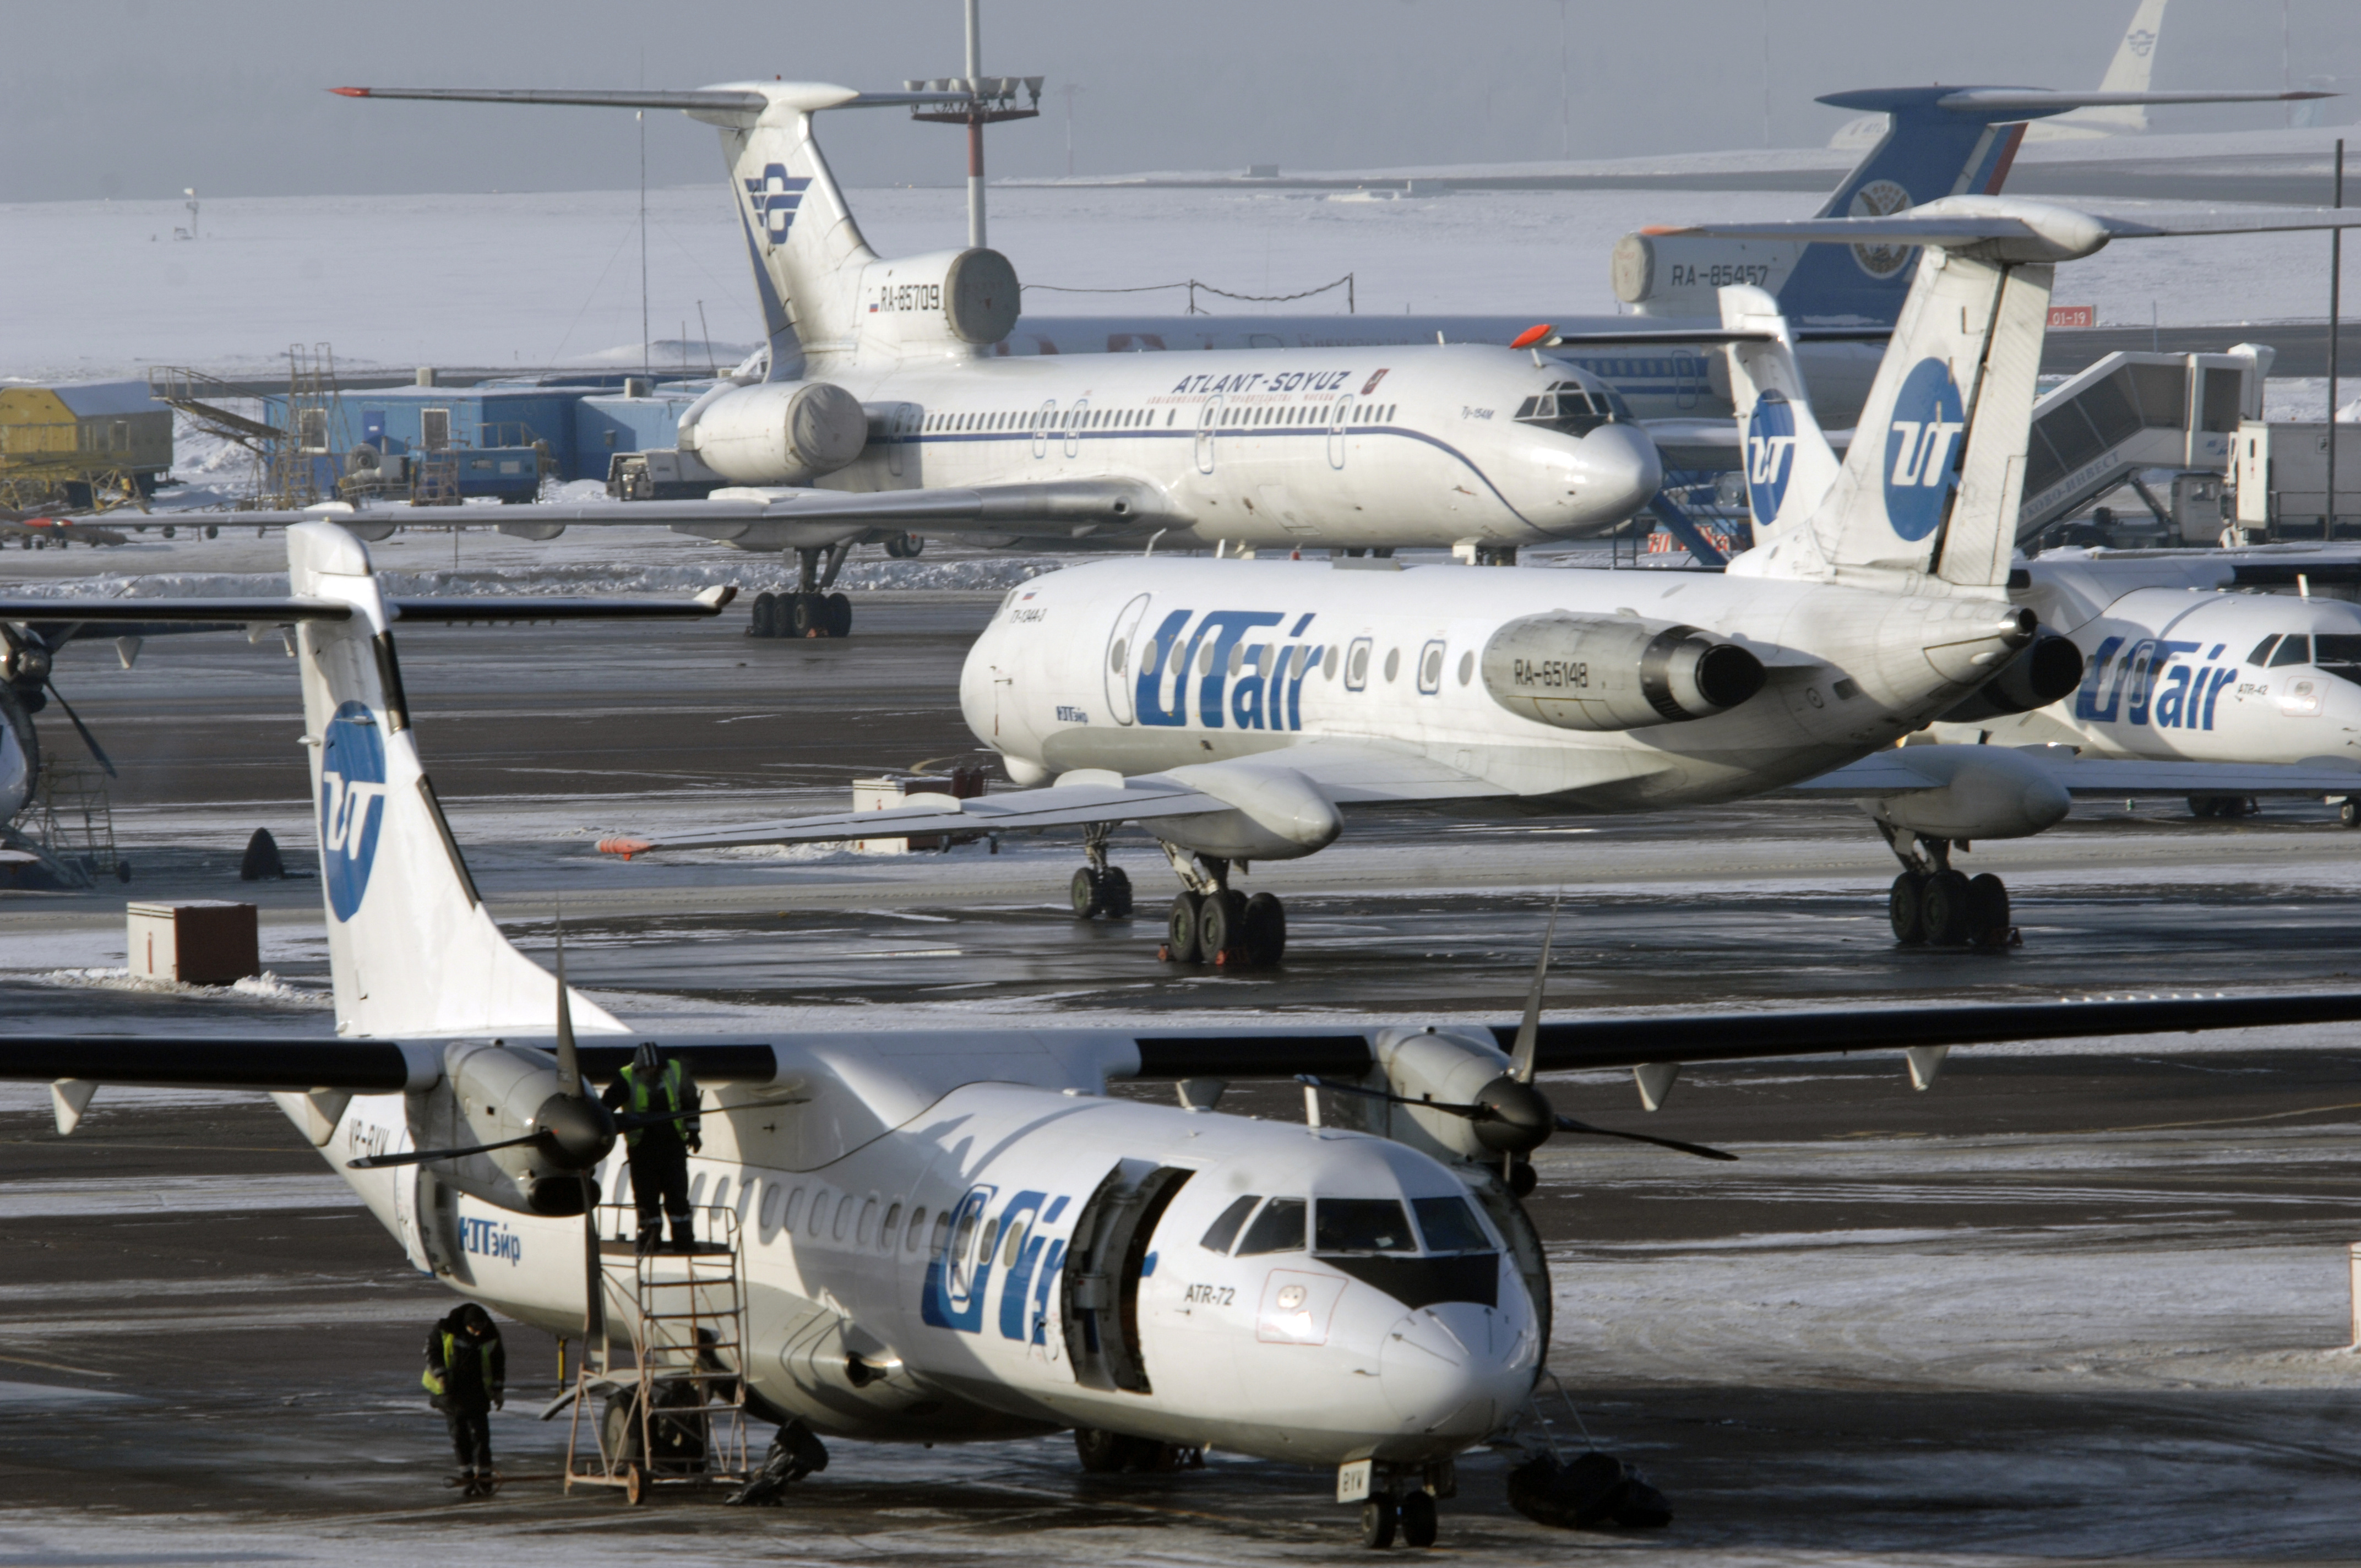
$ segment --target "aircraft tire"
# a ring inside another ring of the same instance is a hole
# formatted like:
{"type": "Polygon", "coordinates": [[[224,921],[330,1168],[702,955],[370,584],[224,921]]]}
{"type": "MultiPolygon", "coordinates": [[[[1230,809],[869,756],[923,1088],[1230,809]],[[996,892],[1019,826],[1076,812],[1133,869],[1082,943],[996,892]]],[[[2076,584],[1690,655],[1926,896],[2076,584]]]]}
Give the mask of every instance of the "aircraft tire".
{"type": "Polygon", "coordinates": [[[2361,827],[2361,799],[2347,797],[2339,804],[2339,819],[2342,826],[2347,828],[2361,827]]]}
{"type": "Polygon", "coordinates": [[[1260,892],[1246,901],[1240,927],[1240,945],[1246,966],[1258,969],[1277,965],[1283,956],[1286,944],[1286,927],[1283,903],[1274,894],[1260,892]]]}
{"type": "Polygon", "coordinates": [[[758,638],[771,638],[778,635],[778,595],[765,590],[755,597],[752,609],[752,617],[748,635],[758,638]]]}
{"type": "Polygon", "coordinates": [[[1397,1508],[1393,1497],[1387,1496],[1372,1497],[1365,1503],[1361,1516],[1361,1539],[1364,1546],[1372,1549],[1387,1549],[1394,1544],[1397,1524],[1397,1508]]]}
{"type": "Polygon", "coordinates": [[[1075,919],[1087,920],[1105,911],[1105,893],[1103,877],[1090,867],[1086,866],[1076,870],[1070,883],[1070,896],[1075,919]]]}
{"type": "Polygon", "coordinates": [[[837,638],[850,637],[852,622],[852,609],[848,596],[840,591],[825,596],[822,621],[827,635],[837,638]]]}
{"type": "Polygon", "coordinates": [[[785,614],[787,634],[799,640],[810,637],[820,627],[821,596],[798,592],[785,598],[785,614]]]}
{"type": "Polygon", "coordinates": [[[1245,947],[1246,896],[1232,890],[1224,890],[1203,897],[1199,916],[1199,949],[1202,960],[1227,968],[1246,969],[1253,966],[1245,947]]]}
{"type": "Polygon", "coordinates": [[[1402,1543],[1414,1548],[1433,1547],[1437,1538],[1439,1524],[1434,1498],[1431,1494],[1422,1490],[1410,1493],[1402,1498],[1400,1508],[1400,1529],[1402,1543]]]}
{"type": "Polygon", "coordinates": [[[1977,875],[1969,883],[1970,925],[1972,937],[1980,939],[2005,932],[2011,924],[2010,900],[2004,883],[1999,876],[1989,872],[1977,875]]]}
{"type": "Polygon", "coordinates": [[[1101,894],[1104,912],[1109,918],[1126,918],[1133,913],[1134,900],[1132,887],[1126,873],[1120,867],[1110,867],[1101,878],[1101,894]]]}
{"type": "Polygon", "coordinates": [[[1200,918],[1203,899],[1192,891],[1183,890],[1174,900],[1168,916],[1166,958],[1175,963],[1194,963],[1200,960],[1200,918]]]}
{"type": "Polygon", "coordinates": [[[1084,1473],[1104,1475],[1155,1472],[1172,1468],[1166,1446],[1152,1440],[1124,1435],[1100,1429],[1076,1428],[1074,1433],[1078,1459],[1084,1473]]]}
{"type": "Polygon", "coordinates": [[[1923,911],[1925,884],[1927,879],[1916,872],[1905,872],[1895,878],[1890,895],[1889,915],[1896,943],[1907,947],[1922,945],[1927,939],[1923,911]]]}
{"type": "Polygon", "coordinates": [[[1927,878],[1921,906],[1926,939],[1931,945],[1951,947],[1964,945],[1973,934],[1972,905],[1970,879],[1962,872],[1949,870],[1927,878]]]}

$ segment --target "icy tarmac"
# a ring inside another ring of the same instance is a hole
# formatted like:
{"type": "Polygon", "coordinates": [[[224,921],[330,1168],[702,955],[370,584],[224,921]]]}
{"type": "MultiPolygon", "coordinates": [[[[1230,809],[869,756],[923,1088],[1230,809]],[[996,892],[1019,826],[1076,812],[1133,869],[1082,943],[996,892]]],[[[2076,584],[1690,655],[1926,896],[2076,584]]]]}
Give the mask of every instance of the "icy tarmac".
{"type": "MultiPolygon", "coordinates": [[[[2361,1051],[2345,1030],[1961,1050],[1931,1093],[1912,1093],[1898,1060],[1820,1059],[1691,1069],[1661,1113],[1642,1113],[1627,1075],[1570,1075],[1554,1092],[1581,1117],[1730,1146],[1734,1167],[1562,1138],[1543,1152],[1535,1215],[1554,1255],[1558,1434],[1633,1455],[1675,1502],[1668,1531],[1567,1538],[1508,1511],[1497,1457],[1468,1458],[1443,1542],[1467,1561],[1522,1564],[1609,1550],[1715,1563],[2146,1558],[2295,1561],[2350,1557],[2359,1361],[2347,1352],[2361,1051]]],[[[875,587],[850,641],[753,641],[741,612],[691,628],[422,628],[404,632],[403,666],[421,742],[491,907],[536,949],[563,895],[573,973],[619,1012],[733,1027],[1038,1017],[1499,1019],[1515,1011],[1547,902],[1565,889],[1555,1007],[1678,1008],[2349,985],[2361,842],[2317,805],[2200,824],[2176,802],[2088,803],[2049,836],[1971,852],[2011,881],[2026,945],[2003,956],[1895,950],[1883,927],[1890,861],[1851,808],[1773,802],[1676,816],[1517,824],[1402,814],[1359,819],[1330,852],[1251,875],[1290,900],[1289,962],[1251,979],[1169,969],[1151,956],[1169,876],[1144,838],[1118,838],[1143,916],[1079,926],[1061,908],[1071,839],[883,859],[830,850],[608,862],[589,850],[600,832],[841,804],[851,775],[969,751],[952,683],[994,592],[875,587]]],[[[102,1092],[75,1137],[58,1138],[40,1089],[0,1094],[0,1241],[7,1247],[0,1562],[548,1563],[1330,1561],[1360,1555],[1325,1476],[1217,1455],[1201,1473],[1091,1480],[1062,1440],[911,1451],[848,1443],[778,1511],[563,1495],[555,1480],[562,1430],[533,1420],[557,1371],[546,1336],[511,1330],[513,1398],[494,1427],[509,1487],[490,1504],[455,1501],[441,1429],[417,1390],[418,1341],[448,1298],[418,1277],[267,1102],[102,1092]]],[[[216,635],[153,641],[128,672],[105,642],[72,646],[57,678],[123,766],[116,826],[136,878],[95,895],[0,894],[0,1028],[316,1034],[330,1027],[317,881],[239,884],[235,865],[247,832],[269,825],[299,865],[311,848],[292,668],[276,645],[216,635]],[[122,977],[125,896],[252,896],[273,984],[188,992],[122,977]]],[[[225,538],[137,556],[144,570],[269,573],[270,546],[225,538]]],[[[379,558],[407,572],[448,569],[449,538],[409,536],[379,558]]],[[[1299,1118],[1297,1093],[1235,1091],[1224,1110],[1299,1118]]],[[[8,561],[11,566],[122,570],[120,552],[8,561]]],[[[462,537],[463,573],[511,547],[462,537]]]]}

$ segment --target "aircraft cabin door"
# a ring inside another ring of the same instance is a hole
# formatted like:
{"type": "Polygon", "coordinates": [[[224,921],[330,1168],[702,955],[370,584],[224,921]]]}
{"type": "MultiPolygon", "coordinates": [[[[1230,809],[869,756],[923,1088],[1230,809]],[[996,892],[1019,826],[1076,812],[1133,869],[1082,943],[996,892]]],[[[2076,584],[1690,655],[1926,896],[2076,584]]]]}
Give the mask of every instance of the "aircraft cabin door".
{"type": "Polygon", "coordinates": [[[1089,408],[1089,400],[1078,399],[1068,407],[1063,425],[1063,455],[1071,460],[1079,456],[1081,448],[1080,432],[1084,422],[1089,408]]]}
{"type": "Polygon", "coordinates": [[[1061,1300],[1068,1355],[1078,1383],[1087,1387],[1148,1394],[1152,1391],[1143,1357],[1139,1321],[1139,1298],[1154,1234],[1168,1206],[1194,1172],[1187,1168],[1153,1167],[1143,1159],[1120,1162],[1101,1183],[1079,1218],[1062,1266],[1061,1300]]]}
{"type": "Polygon", "coordinates": [[[1215,433],[1223,410],[1223,398],[1216,393],[1201,405],[1197,418],[1195,442],[1195,466],[1201,475],[1212,475],[1215,469],[1215,433]]]}
{"type": "Polygon", "coordinates": [[[1132,666],[1138,657],[1137,647],[1137,632],[1153,596],[1140,594],[1125,606],[1115,621],[1107,652],[1104,684],[1108,708],[1118,725],[1130,727],[1135,721],[1132,666]]]}
{"type": "Polygon", "coordinates": [[[909,403],[895,404],[885,422],[885,445],[889,475],[898,478],[905,475],[918,421],[918,406],[909,403]]]}
{"type": "Polygon", "coordinates": [[[1332,411],[1328,441],[1328,460],[1333,470],[1341,470],[1345,466],[1346,450],[1346,431],[1354,413],[1355,400],[1349,396],[1338,400],[1332,411]]]}
{"type": "Polygon", "coordinates": [[[1032,455],[1037,460],[1047,457],[1049,436],[1055,422],[1058,406],[1055,400],[1043,402],[1036,411],[1032,431],[1032,455]]]}

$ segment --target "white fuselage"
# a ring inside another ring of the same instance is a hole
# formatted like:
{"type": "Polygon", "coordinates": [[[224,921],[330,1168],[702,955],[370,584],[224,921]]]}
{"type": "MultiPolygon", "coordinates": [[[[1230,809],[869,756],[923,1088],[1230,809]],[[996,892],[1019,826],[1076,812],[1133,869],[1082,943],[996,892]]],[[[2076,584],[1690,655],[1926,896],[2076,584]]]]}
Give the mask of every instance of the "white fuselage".
{"type": "Polygon", "coordinates": [[[1093,768],[1132,773],[1250,755],[1284,766],[1286,749],[1327,738],[1373,741],[1483,782],[1488,792],[1586,809],[1623,810],[1734,798],[1807,779],[1892,742],[1958,700],[2009,656],[2001,623],[2015,613],[1998,597],[1935,598],[1787,580],[1683,574],[1442,566],[1377,572],[1297,562],[1150,560],[1106,562],[1051,574],[1012,592],[970,653],[962,674],[962,709],[972,730],[1027,777],[1093,768]],[[1574,732],[1510,712],[1491,696],[1480,673],[1485,645],[1509,622],[1559,612],[1687,624],[1747,647],[1768,667],[1768,683],[1752,698],[1713,717],[1609,732],[1574,732]]]}
{"type": "MultiPolygon", "coordinates": [[[[1024,1034],[818,1038],[783,1047],[780,1085],[719,1090],[690,1171],[700,1236],[712,1236],[719,1212],[735,1215],[749,1301],[744,1375],[768,1412],[832,1434],[926,1442],[1088,1426],[1319,1465],[1367,1457],[1426,1464],[1447,1459],[1515,1416],[1538,1376],[1544,1324],[1511,1250],[1505,1194],[1477,1190],[1431,1157],[1383,1138],[1107,1098],[1088,1052],[1024,1034]],[[1216,1220],[1246,1195],[1276,1200],[1390,1201],[1419,1216],[1419,1237],[1444,1236],[1417,1202],[1466,1203],[1466,1224],[1448,1248],[1399,1235],[1391,1251],[1343,1250],[1299,1229],[1287,1245],[1257,1252],[1201,1245],[1216,1220]],[[1078,1224],[1113,1172],[1134,1181],[1161,1168],[1189,1174],[1137,1241],[1082,1268],[1068,1267],[1078,1224]]],[[[581,1219],[534,1217],[443,1189],[416,1167],[346,1174],[420,1268],[511,1315],[572,1336],[584,1311],[581,1219]]],[[[411,1143],[401,1096],[356,1099],[322,1151],[333,1164],[411,1143]]],[[[609,1290],[609,1330],[619,1345],[631,1340],[627,1290],[609,1290]]],[[[622,1193],[623,1150],[599,1172],[609,1203],[622,1193]]]]}
{"type": "Polygon", "coordinates": [[[2194,560],[2032,563],[2030,586],[2015,598],[2040,612],[2045,625],[2071,637],[2086,659],[2083,684],[2072,696],[2028,713],[1937,728],[1948,739],[1973,740],[1980,731],[2000,744],[2069,743],[2101,757],[2276,764],[2336,756],[2361,761],[2361,607],[2345,600],[2272,593],[2224,592],[2212,585],[2230,582],[2234,558],[2225,554],[2194,560]]]}
{"type": "MultiPolygon", "coordinates": [[[[823,488],[868,493],[1099,479],[1146,486],[1163,499],[1136,532],[1165,528],[1167,545],[1248,547],[1526,544],[1600,533],[1644,508],[1662,478],[1654,446],[1633,422],[1582,418],[1583,433],[1532,419],[1532,403],[1570,378],[1565,369],[1500,347],[1431,345],[1375,350],[1276,351],[1018,359],[937,353],[891,360],[854,353],[822,376],[858,397],[871,416],[870,444],[856,461],[817,480],[823,488]]],[[[730,475],[748,485],[799,481],[730,475]]],[[[761,395],[760,386],[723,396],[761,395]]]]}

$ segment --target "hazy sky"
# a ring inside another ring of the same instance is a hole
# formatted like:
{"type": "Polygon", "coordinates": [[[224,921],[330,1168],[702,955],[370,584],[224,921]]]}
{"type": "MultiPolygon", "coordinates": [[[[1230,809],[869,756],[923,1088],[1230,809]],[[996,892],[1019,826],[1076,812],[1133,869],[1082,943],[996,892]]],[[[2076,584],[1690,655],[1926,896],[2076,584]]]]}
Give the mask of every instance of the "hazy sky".
{"type": "MultiPolygon", "coordinates": [[[[0,0],[0,202],[171,195],[186,185],[225,195],[614,189],[638,180],[638,136],[628,111],[353,103],[326,94],[328,85],[686,86],[773,73],[873,87],[962,71],[960,0],[907,0],[890,5],[796,0],[409,0],[401,5],[256,0],[0,0]]],[[[1069,86],[1078,172],[1277,164],[1292,169],[1556,158],[1562,148],[1559,0],[984,0],[984,71],[1049,78],[1044,116],[989,132],[994,175],[1064,172],[1069,86]]],[[[2132,12],[2134,0],[1697,0],[1675,5],[1566,0],[1571,149],[1576,158],[1764,145],[1766,48],[1771,143],[1817,146],[1848,116],[1810,102],[1820,92],[1928,81],[2094,87],[2132,12]]],[[[2361,32],[2355,0],[2170,0],[2154,85],[2273,88],[2288,73],[2361,93],[2361,32]]],[[[962,173],[961,132],[877,110],[840,115],[822,132],[832,161],[851,185],[955,183],[962,173]]],[[[669,113],[650,115],[645,140],[650,181],[671,185],[716,177],[714,132],[669,113]]],[[[2279,109],[2160,111],[2159,130],[2279,126],[2279,109]]],[[[2328,123],[2361,118],[2361,102],[2330,104],[2328,123]]]]}

